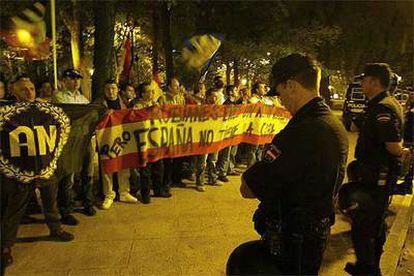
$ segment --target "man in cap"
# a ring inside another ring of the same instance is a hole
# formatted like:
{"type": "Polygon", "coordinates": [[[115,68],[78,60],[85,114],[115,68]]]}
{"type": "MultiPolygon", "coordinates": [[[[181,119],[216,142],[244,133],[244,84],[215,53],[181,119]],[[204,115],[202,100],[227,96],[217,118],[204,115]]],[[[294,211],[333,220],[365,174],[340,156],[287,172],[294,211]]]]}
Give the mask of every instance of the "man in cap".
{"type": "Polygon", "coordinates": [[[363,216],[355,216],[352,222],[352,230],[351,234],[357,260],[355,264],[348,263],[345,268],[347,272],[353,275],[365,274],[374,275],[380,275],[380,261],[385,241],[385,212],[388,205],[390,190],[396,182],[399,174],[399,162],[407,160],[410,156],[408,149],[402,147],[401,139],[402,135],[403,114],[401,104],[388,92],[391,80],[393,74],[388,64],[382,63],[370,63],[365,65],[363,77],[361,84],[362,90],[368,99],[368,108],[359,135],[355,151],[355,156],[361,171],[361,183],[366,191],[371,195],[375,202],[375,207],[371,213],[363,216]]]}
{"type": "Polygon", "coordinates": [[[63,80],[65,89],[57,93],[54,98],[54,103],[75,104],[88,104],[89,100],[80,92],[80,80],[83,78],[79,71],[74,69],[66,69],[63,74],[63,80]]]}
{"type": "MultiPolygon", "coordinates": [[[[70,104],[89,104],[89,100],[80,92],[80,81],[83,77],[79,71],[75,69],[66,69],[63,73],[64,90],[58,92],[54,97],[53,103],[70,104]]],[[[76,225],[80,222],[70,213],[73,211],[74,199],[73,191],[74,179],[75,173],[71,173],[63,177],[59,184],[58,201],[63,223],[69,225],[76,225]]],[[[92,190],[91,188],[92,182],[90,177],[84,185],[87,187],[83,187],[86,192],[84,204],[85,214],[92,216],[97,212],[93,209],[92,195],[91,196],[92,190]]],[[[90,149],[88,149],[87,156],[91,155],[90,149]]],[[[85,160],[88,159],[86,155],[85,160]]]]}
{"type": "Polygon", "coordinates": [[[348,149],[348,140],[346,130],[319,95],[320,69],[315,59],[303,54],[293,54],[281,59],[273,66],[271,76],[272,90],[270,94],[278,94],[284,106],[293,116],[286,127],[274,137],[273,141],[264,150],[263,159],[255,163],[243,174],[240,192],[244,198],[256,198],[261,202],[253,217],[256,231],[262,236],[261,240],[248,242],[238,247],[231,255],[227,265],[227,274],[274,274],[313,275],[318,274],[326,244],[334,218],[333,197],[337,186],[343,179],[348,149]]]}

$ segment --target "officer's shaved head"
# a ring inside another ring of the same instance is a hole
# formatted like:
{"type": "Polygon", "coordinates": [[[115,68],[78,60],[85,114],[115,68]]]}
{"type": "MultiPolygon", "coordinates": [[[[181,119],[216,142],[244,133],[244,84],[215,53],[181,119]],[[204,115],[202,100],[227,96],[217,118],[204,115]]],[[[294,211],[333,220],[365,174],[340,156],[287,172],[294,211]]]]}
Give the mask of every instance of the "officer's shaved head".
{"type": "Polygon", "coordinates": [[[315,91],[319,91],[320,73],[320,68],[317,61],[311,55],[305,54],[296,53],[285,57],[281,59],[273,66],[270,78],[270,82],[273,89],[279,84],[285,82],[290,79],[295,80],[302,85],[305,89],[315,91]]]}

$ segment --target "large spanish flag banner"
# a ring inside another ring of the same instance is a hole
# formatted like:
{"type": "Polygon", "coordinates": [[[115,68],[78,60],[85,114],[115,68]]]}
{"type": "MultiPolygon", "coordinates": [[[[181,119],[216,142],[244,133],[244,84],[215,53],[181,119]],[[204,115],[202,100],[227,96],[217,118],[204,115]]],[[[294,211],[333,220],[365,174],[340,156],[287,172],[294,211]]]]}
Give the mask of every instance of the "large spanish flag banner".
{"type": "Polygon", "coordinates": [[[218,151],[226,147],[244,142],[257,145],[271,142],[273,137],[285,126],[290,118],[290,114],[284,108],[255,104],[246,105],[225,105],[221,106],[213,105],[170,105],[156,106],[139,110],[129,109],[116,111],[107,115],[98,123],[97,132],[97,138],[102,167],[105,173],[112,173],[123,169],[144,167],[147,163],[156,161],[165,158],[204,154],[218,151]]]}

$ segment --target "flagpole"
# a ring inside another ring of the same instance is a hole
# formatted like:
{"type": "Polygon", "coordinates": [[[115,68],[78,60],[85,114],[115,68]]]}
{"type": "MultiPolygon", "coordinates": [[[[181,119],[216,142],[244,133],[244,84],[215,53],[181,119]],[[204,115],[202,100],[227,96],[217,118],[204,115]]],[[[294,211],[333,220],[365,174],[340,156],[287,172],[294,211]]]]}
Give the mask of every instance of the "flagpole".
{"type": "Polygon", "coordinates": [[[57,66],[57,54],[56,35],[56,15],[55,0],[51,0],[51,17],[52,33],[53,53],[53,60],[54,80],[54,88],[56,92],[58,88],[57,66]]]}

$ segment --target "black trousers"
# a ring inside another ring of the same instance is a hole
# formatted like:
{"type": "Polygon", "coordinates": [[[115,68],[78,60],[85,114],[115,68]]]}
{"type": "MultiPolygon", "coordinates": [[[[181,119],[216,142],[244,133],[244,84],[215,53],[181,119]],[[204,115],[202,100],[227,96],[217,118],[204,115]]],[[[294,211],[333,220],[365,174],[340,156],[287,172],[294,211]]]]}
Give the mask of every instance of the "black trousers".
{"type": "Polygon", "coordinates": [[[164,170],[164,187],[169,187],[172,185],[181,183],[183,177],[182,173],[183,169],[183,162],[185,159],[185,157],[179,157],[177,158],[171,158],[163,159],[165,172],[164,170]]]}
{"type": "Polygon", "coordinates": [[[1,191],[0,189],[1,197],[1,248],[10,247],[14,245],[16,238],[19,225],[22,218],[25,212],[30,196],[31,184],[22,183],[0,176],[1,184],[1,191]]]}
{"type": "MultiPolygon", "coordinates": [[[[1,247],[11,247],[15,242],[19,225],[22,218],[25,213],[30,197],[31,191],[36,187],[31,183],[21,183],[15,180],[1,177],[1,228],[1,247]]],[[[53,177],[51,180],[45,181],[41,181],[38,186],[41,196],[46,223],[50,231],[56,231],[61,228],[60,217],[57,205],[57,182],[53,177]]]]}
{"type": "Polygon", "coordinates": [[[383,246],[386,240],[386,226],[384,213],[385,211],[385,203],[381,199],[381,195],[377,195],[374,197],[378,200],[375,212],[370,213],[361,211],[356,213],[353,219],[352,224],[351,235],[357,261],[357,265],[364,271],[375,273],[379,273],[380,269],[380,259],[383,252],[383,246]]]}
{"type": "Polygon", "coordinates": [[[74,206],[74,192],[73,190],[75,173],[71,173],[62,178],[58,185],[58,202],[59,210],[62,216],[66,216],[70,214],[73,210],[74,206]]]}
{"type": "Polygon", "coordinates": [[[242,244],[233,251],[228,259],[226,271],[226,275],[317,275],[320,268],[327,241],[329,234],[329,228],[317,233],[310,232],[302,237],[301,243],[297,243],[294,239],[289,238],[284,241],[286,244],[286,252],[281,256],[275,256],[271,254],[269,249],[262,240],[252,241],[242,244]]]}
{"type": "Polygon", "coordinates": [[[165,186],[167,182],[164,182],[164,160],[159,160],[149,164],[144,168],[140,168],[141,191],[141,196],[148,196],[150,193],[150,188],[152,187],[155,194],[159,194],[164,191],[167,192],[169,191],[169,186],[165,186]]]}

